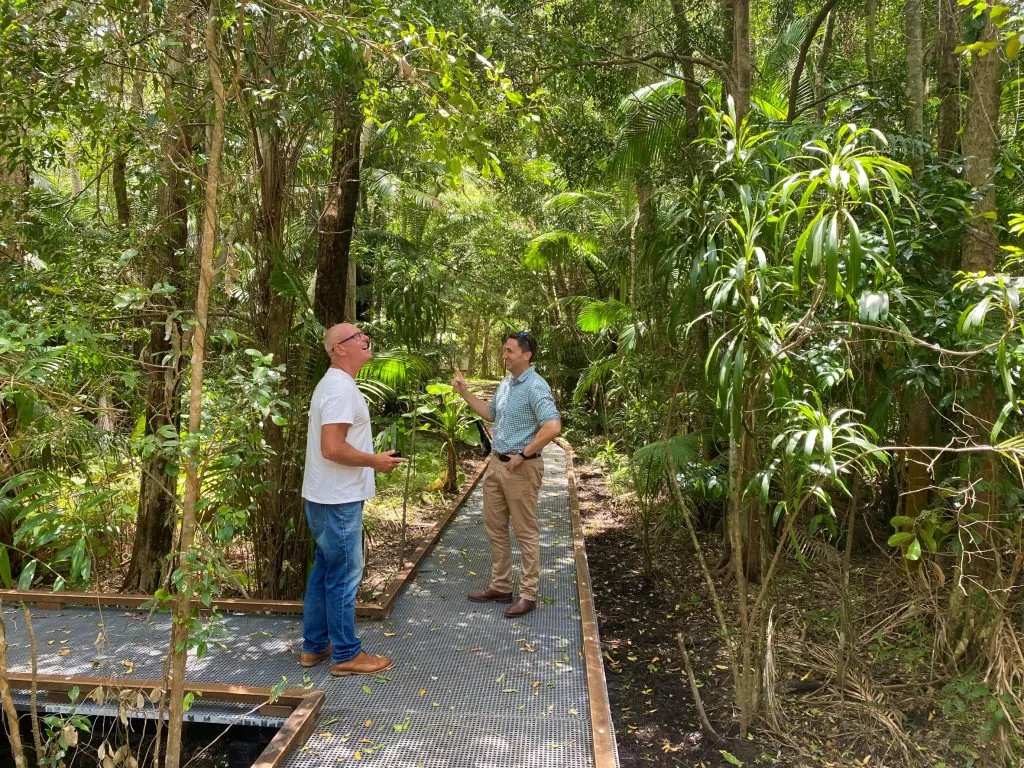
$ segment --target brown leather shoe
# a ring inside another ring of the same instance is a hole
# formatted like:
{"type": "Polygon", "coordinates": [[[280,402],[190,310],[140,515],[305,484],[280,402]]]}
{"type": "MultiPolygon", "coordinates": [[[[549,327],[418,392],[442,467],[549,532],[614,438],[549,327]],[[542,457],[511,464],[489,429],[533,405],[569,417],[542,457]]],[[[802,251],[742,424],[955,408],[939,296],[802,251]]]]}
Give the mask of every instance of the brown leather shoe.
{"type": "Polygon", "coordinates": [[[331,665],[330,671],[332,676],[339,677],[364,674],[374,674],[390,668],[393,663],[389,657],[369,655],[364,650],[348,661],[331,665]]]}
{"type": "Polygon", "coordinates": [[[504,616],[511,618],[522,616],[534,610],[536,604],[536,600],[530,600],[520,597],[517,601],[508,607],[504,612],[504,616]]]}
{"type": "Polygon", "coordinates": [[[502,592],[488,588],[485,590],[467,595],[468,600],[475,602],[487,602],[510,603],[512,600],[512,592],[502,592]]]}
{"type": "Polygon", "coordinates": [[[312,667],[329,658],[332,652],[332,647],[329,645],[326,650],[320,653],[300,652],[299,657],[299,664],[303,667],[312,667]]]}

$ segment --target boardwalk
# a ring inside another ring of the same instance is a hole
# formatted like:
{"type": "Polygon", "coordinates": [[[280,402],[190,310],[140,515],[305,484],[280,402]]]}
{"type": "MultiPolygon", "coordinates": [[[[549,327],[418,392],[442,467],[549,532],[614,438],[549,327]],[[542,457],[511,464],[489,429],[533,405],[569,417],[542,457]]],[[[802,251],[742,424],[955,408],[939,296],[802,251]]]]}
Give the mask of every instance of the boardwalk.
{"type": "MultiPolygon", "coordinates": [[[[396,666],[377,677],[333,679],[326,664],[304,671],[295,663],[302,625],[296,617],[261,615],[226,615],[211,631],[207,656],[189,663],[189,681],[271,686],[286,678],[288,687],[311,685],[326,692],[325,704],[309,742],[288,757],[287,767],[323,766],[356,760],[383,766],[433,767],[592,766],[595,761],[573,547],[564,453],[554,445],[546,450],[546,470],[540,505],[543,574],[537,611],[515,621],[504,618],[502,605],[474,604],[464,599],[467,592],[486,585],[489,563],[483,530],[481,489],[478,484],[400,599],[389,619],[382,622],[360,621],[359,630],[368,651],[393,656],[396,666]]],[[[34,612],[41,674],[160,678],[169,630],[168,617],[115,609],[67,608],[34,612]]],[[[20,614],[8,605],[5,614],[10,642],[9,665],[12,671],[28,671],[29,656],[20,614]]],[[[239,707],[200,704],[194,713],[197,719],[237,718],[239,707]]]]}

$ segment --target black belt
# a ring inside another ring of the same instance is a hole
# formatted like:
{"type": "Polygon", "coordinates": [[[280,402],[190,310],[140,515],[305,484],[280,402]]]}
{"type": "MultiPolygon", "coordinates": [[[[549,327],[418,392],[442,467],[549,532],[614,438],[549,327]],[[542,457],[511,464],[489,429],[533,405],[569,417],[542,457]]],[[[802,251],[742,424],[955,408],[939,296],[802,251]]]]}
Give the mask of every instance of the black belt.
{"type": "MultiPolygon", "coordinates": [[[[496,452],[495,451],[493,455],[497,457],[502,463],[506,463],[510,461],[513,456],[496,452]]],[[[540,452],[530,455],[524,455],[525,460],[530,460],[534,459],[541,458],[542,454],[540,452]]],[[[518,453],[513,455],[519,455],[518,453]]]]}

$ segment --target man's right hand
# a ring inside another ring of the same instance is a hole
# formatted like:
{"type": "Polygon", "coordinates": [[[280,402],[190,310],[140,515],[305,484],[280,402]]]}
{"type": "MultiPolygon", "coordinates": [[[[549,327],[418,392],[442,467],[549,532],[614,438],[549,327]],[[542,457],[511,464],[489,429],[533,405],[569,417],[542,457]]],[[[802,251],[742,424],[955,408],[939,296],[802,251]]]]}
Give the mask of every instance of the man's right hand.
{"type": "Polygon", "coordinates": [[[458,367],[455,367],[453,377],[452,386],[460,395],[465,396],[468,392],[468,385],[458,367]]]}
{"type": "Polygon", "coordinates": [[[377,473],[388,473],[407,461],[405,458],[401,458],[393,455],[396,451],[390,450],[382,453],[375,454],[373,462],[371,466],[377,473]]]}

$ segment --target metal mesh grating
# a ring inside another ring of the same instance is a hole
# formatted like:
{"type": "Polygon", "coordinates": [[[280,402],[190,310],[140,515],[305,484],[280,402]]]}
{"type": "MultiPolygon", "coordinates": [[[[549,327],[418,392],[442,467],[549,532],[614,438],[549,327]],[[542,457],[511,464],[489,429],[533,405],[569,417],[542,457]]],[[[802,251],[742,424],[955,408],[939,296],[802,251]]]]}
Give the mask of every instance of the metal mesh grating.
{"type": "MultiPolygon", "coordinates": [[[[351,758],[357,750],[379,765],[460,767],[593,766],[593,755],[564,454],[556,445],[545,449],[545,476],[539,503],[542,572],[537,610],[515,621],[503,617],[504,605],[469,603],[464,594],[487,585],[491,557],[482,522],[482,487],[478,485],[404,592],[388,620],[360,623],[359,632],[367,651],[392,656],[396,666],[376,677],[331,678],[327,664],[306,671],[297,666],[295,652],[301,642],[301,618],[249,614],[225,615],[211,631],[209,655],[189,663],[190,680],[271,687],[285,677],[289,687],[306,684],[325,690],[327,698],[314,733],[305,748],[295,751],[285,764],[293,768],[328,765],[351,758]]],[[[160,678],[170,632],[169,615],[129,611],[70,608],[33,612],[41,673],[160,678]]],[[[3,613],[8,626],[10,668],[26,671],[29,659],[21,613],[8,606],[3,613]]],[[[200,702],[194,709],[196,717],[228,717],[232,714],[200,702]]],[[[519,560],[517,546],[512,555],[518,572],[519,560]]]]}

